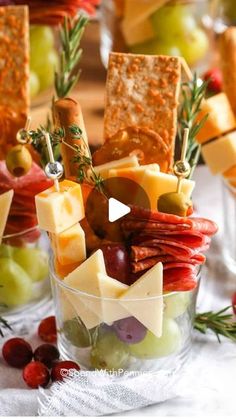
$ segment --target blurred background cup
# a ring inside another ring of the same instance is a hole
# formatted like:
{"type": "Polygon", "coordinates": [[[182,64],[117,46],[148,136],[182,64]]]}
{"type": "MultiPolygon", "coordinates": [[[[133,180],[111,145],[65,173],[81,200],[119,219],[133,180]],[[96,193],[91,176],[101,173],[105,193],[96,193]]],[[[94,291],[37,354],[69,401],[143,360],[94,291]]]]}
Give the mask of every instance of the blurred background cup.
{"type": "Polygon", "coordinates": [[[211,0],[130,0],[103,0],[101,6],[101,57],[104,65],[107,66],[109,51],[138,53],[143,54],[166,55],[183,56],[191,68],[203,71],[208,67],[211,60],[211,45],[213,41],[212,22],[212,13],[215,13],[216,5],[213,5],[211,0]]]}
{"type": "Polygon", "coordinates": [[[31,315],[37,315],[37,310],[40,310],[40,316],[48,310],[47,302],[51,300],[50,291],[50,284],[48,278],[48,260],[49,242],[46,234],[40,231],[38,226],[25,230],[19,231],[15,234],[10,234],[3,236],[0,248],[0,313],[12,325],[22,324],[31,315]]]}

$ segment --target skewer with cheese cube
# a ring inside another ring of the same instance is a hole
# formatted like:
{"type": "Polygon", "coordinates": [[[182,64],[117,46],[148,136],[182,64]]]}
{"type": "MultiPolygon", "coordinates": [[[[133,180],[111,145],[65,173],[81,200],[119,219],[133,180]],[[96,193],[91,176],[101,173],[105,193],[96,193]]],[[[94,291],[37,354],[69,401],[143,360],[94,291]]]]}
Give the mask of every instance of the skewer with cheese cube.
{"type": "Polygon", "coordinates": [[[78,223],[70,227],[62,232],[57,234],[52,234],[50,235],[53,251],[54,249],[54,255],[58,261],[62,265],[66,265],[83,262],[86,258],[86,253],[85,234],[79,223],[78,223]]]}
{"type": "MultiPolygon", "coordinates": [[[[172,192],[176,192],[178,180],[176,176],[160,172],[155,172],[150,170],[146,170],[141,183],[140,186],[144,189],[147,194],[149,198],[150,206],[151,210],[157,210],[157,202],[160,196],[166,193],[172,192]]],[[[181,190],[186,196],[186,198],[190,198],[192,194],[195,184],[195,182],[191,180],[183,179],[181,185],[181,190]]]]}
{"type": "Polygon", "coordinates": [[[38,221],[40,228],[54,234],[58,234],[77,223],[84,218],[84,208],[81,187],[79,184],[68,180],[63,180],[59,185],[60,191],[56,191],[54,186],[36,195],[35,199],[38,221]]]}
{"type": "Polygon", "coordinates": [[[222,174],[235,165],[236,165],[236,131],[233,132],[218,139],[208,143],[202,146],[202,153],[203,157],[209,168],[212,174],[222,174]]]}
{"type": "Polygon", "coordinates": [[[204,124],[199,132],[196,137],[198,143],[203,144],[212,139],[219,137],[224,134],[236,128],[236,120],[227,97],[224,93],[220,93],[216,95],[211,97],[203,102],[201,106],[201,110],[197,117],[200,121],[205,115],[209,115],[208,116],[204,124]]]}

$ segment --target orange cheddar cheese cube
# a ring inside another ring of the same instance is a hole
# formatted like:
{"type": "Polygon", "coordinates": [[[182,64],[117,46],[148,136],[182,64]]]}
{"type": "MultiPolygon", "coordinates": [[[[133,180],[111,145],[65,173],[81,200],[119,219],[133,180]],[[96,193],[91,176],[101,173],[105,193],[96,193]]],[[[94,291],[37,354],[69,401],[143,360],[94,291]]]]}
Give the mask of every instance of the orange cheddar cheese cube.
{"type": "Polygon", "coordinates": [[[77,268],[80,264],[79,262],[65,265],[60,264],[56,257],[54,259],[54,269],[57,276],[61,279],[63,279],[77,268]]]}
{"type": "Polygon", "coordinates": [[[233,132],[222,137],[207,144],[202,147],[202,155],[212,174],[221,174],[225,172],[233,166],[236,165],[236,131],[233,132]]]}
{"type": "Polygon", "coordinates": [[[234,165],[234,166],[230,168],[223,173],[223,176],[228,179],[235,179],[236,181],[236,165],[234,165]]]}
{"type": "Polygon", "coordinates": [[[83,262],[86,258],[86,253],[85,234],[82,228],[79,223],[78,223],[58,234],[51,234],[52,243],[52,247],[54,251],[54,254],[58,261],[62,265],[67,265],[75,263],[79,263],[83,262]]]}
{"type": "Polygon", "coordinates": [[[35,196],[35,199],[38,221],[40,228],[54,234],[60,233],[78,222],[84,218],[84,208],[82,194],[80,185],[74,182],[68,180],[64,180],[59,183],[60,189],[58,193],[53,186],[35,196]]]}
{"type": "Polygon", "coordinates": [[[220,136],[236,128],[236,120],[232,110],[229,102],[225,93],[221,93],[209,98],[202,104],[200,114],[199,112],[198,119],[200,120],[206,115],[208,114],[208,117],[205,123],[197,135],[196,140],[201,144],[205,143],[210,140],[220,136]]]}

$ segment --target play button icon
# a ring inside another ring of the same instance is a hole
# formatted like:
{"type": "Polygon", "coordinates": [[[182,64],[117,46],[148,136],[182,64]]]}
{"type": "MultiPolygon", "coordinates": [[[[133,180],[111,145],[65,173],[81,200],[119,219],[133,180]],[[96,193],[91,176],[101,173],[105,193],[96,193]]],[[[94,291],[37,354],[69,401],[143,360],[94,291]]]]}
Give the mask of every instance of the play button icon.
{"type": "MultiPolygon", "coordinates": [[[[120,242],[124,241],[124,235],[127,235],[122,224],[130,218],[132,222],[132,209],[134,205],[141,208],[150,209],[150,204],[148,196],[142,187],[133,180],[121,177],[113,177],[103,181],[101,188],[93,187],[86,200],[85,211],[85,218],[90,228],[90,229],[86,231],[87,240],[91,241],[91,247],[93,247],[93,241],[96,242],[95,237],[105,241],[114,242],[120,242]]],[[[144,229],[146,218],[145,221],[141,224],[140,229],[144,229]]],[[[140,226],[136,225],[136,233],[140,226]]]]}
{"type": "Polygon", "coordinates": [[[114,198],[109,198],[108,205],[108,216],[109,222],[114,222],[131,212],[131,208],[114,198]]]}

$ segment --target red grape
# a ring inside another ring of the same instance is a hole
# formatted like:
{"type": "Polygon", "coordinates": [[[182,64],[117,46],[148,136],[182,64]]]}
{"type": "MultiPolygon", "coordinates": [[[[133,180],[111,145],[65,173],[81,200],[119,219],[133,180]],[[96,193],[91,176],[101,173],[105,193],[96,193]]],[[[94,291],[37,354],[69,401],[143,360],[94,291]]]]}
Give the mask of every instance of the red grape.
{"type": "Polygon", "coordinates": [[[72,361],[66,360],[67,361],[62,361],[58,362],[55,364],[54,365],[51,372],[51,377],[52,381],[63,381],[68,375],[69,377],[69,371],[74,369],[78,371],[80,370],[80,368],[78,364],[72,361]]]}
{"type": "Polygon", "coordinates": [[[129,318],[122,319],[114,322],[113,327],[118,338],[122,341],[126,343],[130,343],[131,344],[140,342],[145,338],[147,331],[146,327],[141,323],[134,317],[127,317],[129,318]]]}
{"type": "Polygon", "coordinates": [[[50,378],[50,374],[48,368],[42,363],[38,361],[33,361],[26,365],[23,371],[23,378],[27,385],[33,389],[37,389],[39,386],[46,387],[49,382],[50,378]]]}
{"type": "Polygon", "coordinates": [[[40,324],[39,323],[38,333],[39,337],[44,341],[48,343],[56,343],[57,339],[56,323],[55,316],[51,316],[42,320],[40,324]]]}
{"type": "Polygon", "coordinates": [[[13,338],[9,340],[3,345],[2,352],[2,354],[5,361],[11,366],[17,368],[21,368],[28,364],[32,359],[33,355],[32,349],[29,343],[24,340],[25,339],[17,338],[13,338]]]}
{"type": "Polygon", "coordinates": [[[47,366],[49,368],[51,368],[53,364],[53,362],[59,359],[60,355],[58,349],[54,346],[50,344],[46,344],[46,343],[41,345],[35,350],[34,354],[34,358],[36,362],[37,361],[41,362],[47,366]]]}
{"type": "Polygon", "coordinates": [[[101,246],[103,252],[105,263],[107,274],[113,278],[114,278],[125,284],[129,284],[130,274],[130,265],[129,256],[127,250],[125,246],[121,244],[105,244],[101,246]]]}
{"type": "Polygon", "coordinates": [[[236,315],[236,292],[235,292],[232,297],[232,305],[234,314],[236,315]]]}

